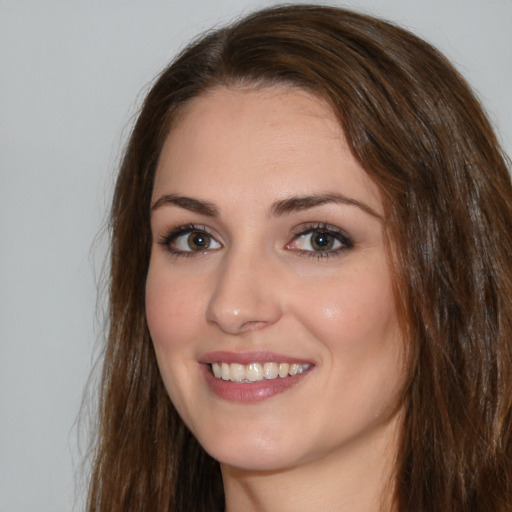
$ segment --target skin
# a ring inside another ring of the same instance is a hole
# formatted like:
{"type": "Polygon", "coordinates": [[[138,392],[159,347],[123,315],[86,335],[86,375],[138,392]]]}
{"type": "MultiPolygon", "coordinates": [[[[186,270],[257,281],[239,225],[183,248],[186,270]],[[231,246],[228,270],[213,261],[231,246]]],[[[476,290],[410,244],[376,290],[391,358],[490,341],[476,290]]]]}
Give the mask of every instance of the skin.
{"type": "Polygon", "coordinates": [[[372,511],[389,509],[387,499],[400,423],[399,399],[404,376],[404,348],[397,319],[383,234],[383,209],[378,190],[351,154],[336,117],[323,101],[304,91],[282,86],[256,89],[219,87],[192,101],[166,140],[156,172],[151,223],[153,243],[146,289],[147,318],[162,377],[174,406],[204,448],[221,463],[228,510],[288,511],[314,506],[323,511],[372,511]],[[267,351],[311,362],[312,367],[295,386],[265,400],[252,403],[233,402],[214,395],[206,383],[199,360],[216,349],[235,353],[267,351]],[[311,245],[312,233],[298,237],[313,225],[320,231],[334,227],[348,234],[352,243],[338,242],[333,250],[318,251],[311,245]],[[188,233],[166,244],[170,230],[190,223],[212,236],[209,249],[192,252],[187,242],[188,233]],[[349,202],[329,201],[276,214],[275,203],[291,198],[339,193],[349,202]],[[165,195],[186,196],[214,205],[217,215],[211,215],[162,200],[165,195]]]}

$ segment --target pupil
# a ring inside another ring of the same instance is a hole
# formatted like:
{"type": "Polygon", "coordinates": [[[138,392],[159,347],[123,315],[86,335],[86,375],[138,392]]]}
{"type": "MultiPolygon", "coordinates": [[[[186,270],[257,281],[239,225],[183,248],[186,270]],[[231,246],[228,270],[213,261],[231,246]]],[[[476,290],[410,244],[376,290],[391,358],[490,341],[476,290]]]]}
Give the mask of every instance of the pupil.
{"type": "Polygon", "coordinates": [[[191,249],[195,250],[199,250],[208,248],[209,244],[208,238],[204,233],[191,233],[188,238],[188,242],[191,249]]]}
{"type": "Polygon", "coordinates": [[[317,250],[323,251],[331,249],[334,241],[332,235],[325,233],[321,232],[316,234],[313,238],[312,243],[313,247],[317,250]]]}

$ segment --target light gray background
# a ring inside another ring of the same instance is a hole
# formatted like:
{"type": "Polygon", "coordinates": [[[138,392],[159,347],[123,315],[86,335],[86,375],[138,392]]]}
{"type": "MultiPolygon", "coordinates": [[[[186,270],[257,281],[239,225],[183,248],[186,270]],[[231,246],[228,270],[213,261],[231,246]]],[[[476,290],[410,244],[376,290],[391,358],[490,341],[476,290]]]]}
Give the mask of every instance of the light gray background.
{"type": "MultiPolygon", "coordinates": [[[[215,24],[251,9],[277,3],[270,1],[230,0],[112,0],[108,1],[46,0],[0,0],[0,371],[0,512],[64,512],[81,508],[73,480],[80,461],[75,422],[79,412],[84,386],[92,366],[94,347],[101,334],[101,321],[97,321],[95,310],[98,276],[104,257],[104,242],[92,243],[104,223],[116,163],[136,107],[148,82],[193,35],[215,24]]],[[[509,95],[512,76],[512,0],[348,0],[340,4],[394,19],[435,44],[452,59],[478,92],[509,154],[512,148],[512,102],[509,95]]]]}

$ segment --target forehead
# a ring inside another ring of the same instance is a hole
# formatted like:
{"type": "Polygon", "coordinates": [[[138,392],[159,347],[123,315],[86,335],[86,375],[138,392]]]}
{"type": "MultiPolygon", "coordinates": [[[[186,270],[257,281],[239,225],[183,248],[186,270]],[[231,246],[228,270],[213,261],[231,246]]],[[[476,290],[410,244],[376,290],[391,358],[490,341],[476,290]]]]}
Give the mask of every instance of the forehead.
{"type": "Polygon", "coordinates": [[[274,86],[256,89],[219,87],[195,99],[184,109],[167,137],[160,158],[155,181],[154,194],[172,192],[201,194],[219,190],[222,184],[223,191],[237,195],[250,188],[253,199],[273,195],[275,200],[298,194],[339,192],[369,201],[375,209],[380,210],[380,199],[378,191],[351,153],[339,122],[327,102],[304,90],[285,86],[274,86]]]}

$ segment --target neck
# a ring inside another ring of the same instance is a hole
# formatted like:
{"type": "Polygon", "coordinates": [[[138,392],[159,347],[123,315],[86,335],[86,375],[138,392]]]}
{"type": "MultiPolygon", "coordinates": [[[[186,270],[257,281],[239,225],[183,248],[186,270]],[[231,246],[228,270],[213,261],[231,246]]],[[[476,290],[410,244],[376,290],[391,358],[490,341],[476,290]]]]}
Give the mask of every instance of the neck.
{"type": "Polygon", "coordinates": [[[311,509],[326,512],[392,512],[392,506],[394,466],[397,448],[397,426],[398,420],[396,416],[369,439],[365,436],[360,439],[356,439],[322,457],[282,469],[267,471],[250,471],[221,465],[226,499],[226,512],[234,512],[242,510],[249,512],[292,512],[311,509]]]}

